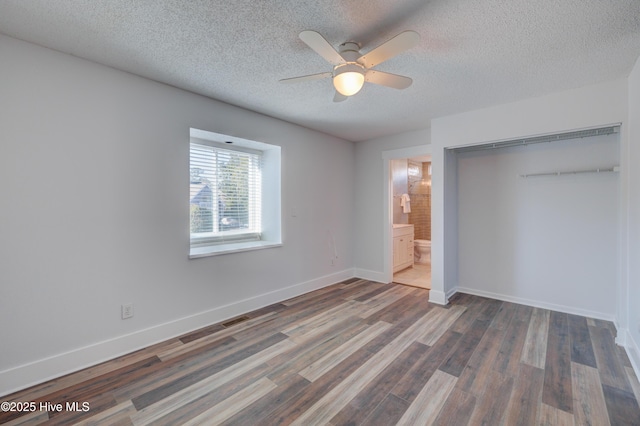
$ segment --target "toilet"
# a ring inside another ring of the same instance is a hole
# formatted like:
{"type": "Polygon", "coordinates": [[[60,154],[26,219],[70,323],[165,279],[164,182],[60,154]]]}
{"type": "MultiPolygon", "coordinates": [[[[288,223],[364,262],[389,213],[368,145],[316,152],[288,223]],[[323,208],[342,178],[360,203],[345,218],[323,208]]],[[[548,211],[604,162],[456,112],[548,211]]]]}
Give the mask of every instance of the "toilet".
{"type": "Polygon", "coordinates": [[[414,239],[414,259],[416,263],[427,264],[431,262],[431,240],[414,239]]]}

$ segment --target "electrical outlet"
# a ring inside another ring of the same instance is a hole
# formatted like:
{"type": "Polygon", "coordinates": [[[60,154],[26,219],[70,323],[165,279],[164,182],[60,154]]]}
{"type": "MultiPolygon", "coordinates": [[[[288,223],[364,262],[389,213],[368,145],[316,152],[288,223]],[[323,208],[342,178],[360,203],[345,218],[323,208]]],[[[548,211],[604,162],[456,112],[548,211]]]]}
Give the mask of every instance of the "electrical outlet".
{"type": "Polygon", "coordinates": [[[129,304],[125,304],[121,305],[121,313],[122,319],[126,319],[130,318],[134,316],[134,310],[133,305],[134,304],[130,303],[129,304]]]}

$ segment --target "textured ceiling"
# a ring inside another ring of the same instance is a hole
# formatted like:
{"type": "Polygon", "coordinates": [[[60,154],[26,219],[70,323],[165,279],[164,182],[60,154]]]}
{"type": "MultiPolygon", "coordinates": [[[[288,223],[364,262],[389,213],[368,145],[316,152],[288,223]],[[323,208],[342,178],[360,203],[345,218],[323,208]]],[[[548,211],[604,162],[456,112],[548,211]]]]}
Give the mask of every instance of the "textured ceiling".
{"type": "Polygon", "coordinates": [[[0,33],[65,52],[349,140],[364,140],[428,126],[432,118],[627,76],[640,53],[640,0],[325,0],[0,0],[0,33]],[[414,78],[413,86],[401,91],[367,83],[358,95],[340,103],[334,103],[330,79],[287,85],[277,82],[281,79],[331,70],[331,66],[297,37],[306,28],[320,32],[335,47],[346,40],[361,43],[363,54],[404,30],[414,30],[422,36],[418,46],[374,68],[414,78]]]}

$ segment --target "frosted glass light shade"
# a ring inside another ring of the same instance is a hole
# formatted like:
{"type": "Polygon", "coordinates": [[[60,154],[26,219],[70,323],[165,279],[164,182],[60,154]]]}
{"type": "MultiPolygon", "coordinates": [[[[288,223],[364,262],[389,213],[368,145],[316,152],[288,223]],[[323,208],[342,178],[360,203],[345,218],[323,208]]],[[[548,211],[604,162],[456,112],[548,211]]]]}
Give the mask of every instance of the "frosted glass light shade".
{"type": "Polygon", "coordinates": [[[345,96],[351,96],[359,92],[363,85],[365,80],[364,74],[358,70],[356,71],[350,71],[346,70],[343,72],[339,73],[334,76],[333,81],[334,86],[337,91],[341,94],[345,96]]]}

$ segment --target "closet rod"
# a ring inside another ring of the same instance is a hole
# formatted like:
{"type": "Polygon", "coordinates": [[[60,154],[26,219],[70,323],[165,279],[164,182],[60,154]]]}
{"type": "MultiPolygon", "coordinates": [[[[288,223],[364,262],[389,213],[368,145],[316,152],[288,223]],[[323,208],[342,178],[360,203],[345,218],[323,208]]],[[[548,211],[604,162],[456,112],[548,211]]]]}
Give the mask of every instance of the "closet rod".
{"type": "Polygon", "coordinates": [[[519,177],[524,178],[534,177],[549,176],[555,176],[568,175],[579,174],[596,173],[615,172],[619,172],[619,166],[615,166],[608,168],[601,168],[585,170],[570,171],[558,172],[554,172],[540,173],[519,175],[519,177]]]}

